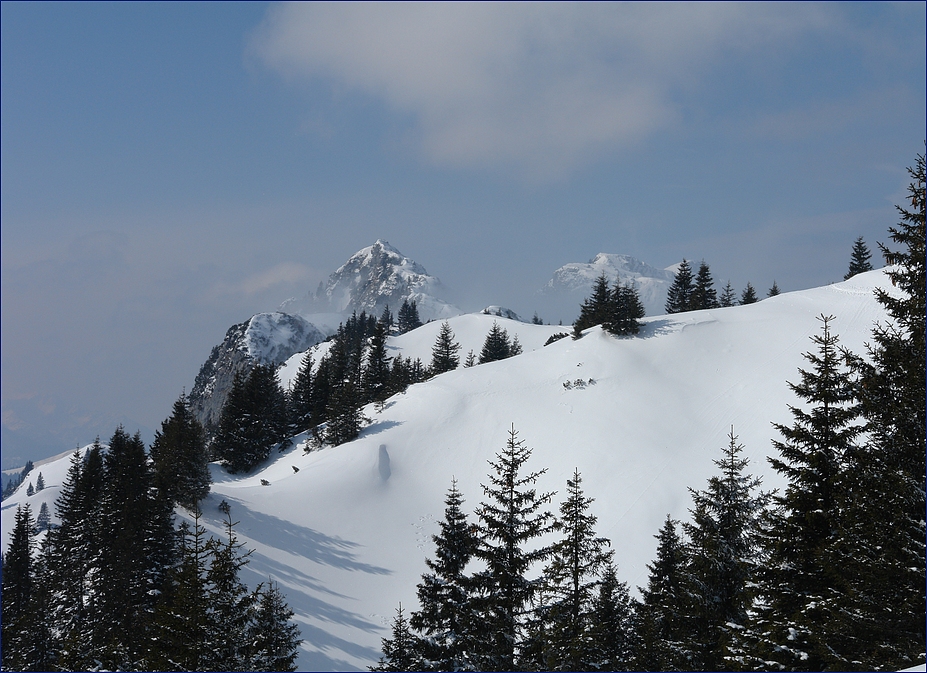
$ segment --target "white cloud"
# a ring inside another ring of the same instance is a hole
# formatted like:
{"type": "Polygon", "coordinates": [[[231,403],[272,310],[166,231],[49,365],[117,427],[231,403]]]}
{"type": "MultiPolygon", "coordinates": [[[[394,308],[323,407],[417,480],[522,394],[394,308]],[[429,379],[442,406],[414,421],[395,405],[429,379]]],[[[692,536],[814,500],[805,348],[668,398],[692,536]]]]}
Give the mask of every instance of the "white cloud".
{"type": "Polygon", "coordinates": [[[294,78],[324,78],[338,86],[382,100],[397,112],[412,116],[418,146],[427,161],[444,166],[510,168],[530,179],[555,179],[607,152],[633,144],[670,125],[680,115],[673,95],[681,88],[695,87],[710,63],[770,45],[780,45],[806,31],[835,26],[829,7],[803,5],[671,4],[381,4],[281,4],[270,9],[250,45],[257,56],[272,69],[294,78]]]}

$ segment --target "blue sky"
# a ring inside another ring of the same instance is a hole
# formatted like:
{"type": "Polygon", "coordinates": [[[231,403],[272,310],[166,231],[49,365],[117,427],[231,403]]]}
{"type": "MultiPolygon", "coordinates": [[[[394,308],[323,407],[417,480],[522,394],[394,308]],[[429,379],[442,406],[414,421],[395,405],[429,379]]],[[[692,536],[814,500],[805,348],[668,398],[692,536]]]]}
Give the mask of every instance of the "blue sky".
{"type": "Polygon", "coordinates": [[[51,4],[3,2],[2,7],[2,99],[0,103],[3,467],[22,462],[25,437],[44,455],[111,433],[114,422],[154,429],[228,326],[312,288],[355,251],[383,237],[443,280],[466,309],[499,303],[531,316],[533,294],[563,263],[587,260],[600,251],[631,254],[659,268],[686,258],[709,261],[718,283],[799,289],[842,279],[854,238],[882,241],[907,184],[906,168],[925,147],[925,3],[647,5],[485,5],[51,4]]]}

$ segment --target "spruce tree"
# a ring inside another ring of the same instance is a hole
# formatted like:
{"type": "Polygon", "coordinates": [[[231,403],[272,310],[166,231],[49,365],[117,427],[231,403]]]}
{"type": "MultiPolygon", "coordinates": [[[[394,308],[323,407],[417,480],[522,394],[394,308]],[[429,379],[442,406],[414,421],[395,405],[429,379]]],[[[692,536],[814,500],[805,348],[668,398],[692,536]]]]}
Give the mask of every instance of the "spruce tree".
{"type": "Polygon", "coordinates": [[[203,427],[195,417],[184,393],[174,403],[171,416],[162,423],[161,431],[156,431],[150,454],[154,466],[155,484],[171,502],[191,509],[208,494],[211,482],[203,427]]]}
{"type": "Polygon", "coordinates": [[[845,473],[847,499],[838,543],[830,548],[830,561],[843,567],[848,586],[837,602],[835,629],[842,638],[841,665],[868,668],[902,669],[922,662],[925,637],[925,542],[924,535],[925,487],[925,270],[925,156],[919,155],[910,173],[912,179],[908,191],[909,205],[897,207],[901,221],[889,230],[892,241],[901,247],[895,251],[880,243],[892,284],[901,292],[890,293],[878,288],[875,294],[890,316],[890,323],[875,325],[868,362],[856,357],[853,365],[859,376],[858,393],[867,430],[859,449],[850,452],[845,473]]]}
{"type": "Polygon", "coordinates": [[[373,334],[370,338],[366,359],[367,363],[363,373],[363,383],[366,395],[366,400],[372,402],[384,402],[390,394],[390,377],[391,373],[390,360],[386,348],[387,328],[381,321],[376,327],[373,334]]]}
{"type": "Polygon", "coordinates": [[[736,305],[736,294],[729,280],[722,291],[719,301],[719,307],[730,307],[736,305]]]}
{"type": "Polygon", "coordinates": [[[593,499],[585,496],[581,488],[582,479],[576,469],[572,478],[567,481],[567,499],[561,504],[558,525],[561,537],[550,549],[550,558],[544,574],[546,604],[544,614],[545,649],[541,668],[548,670],[589,670],[599,664],[595,638],[592,605],[603,572],[611,566],[612,553],[609,540],[596,536],[595,527],[597,518],[588,512],[593,499]]]}
{"type": "Polygon", "coordinates": [[[442,324],[434,345],[432,349],[432,360],[430,368],[433,375],[437,375],[449,371],[455,370],[459,365],[460,359],[458,353],[460,349],[460,344],[454,341],[455,336],[448,322],[444,321],[442,324]]]}
{"type": "Polygon", "coordinates": [[[690,310],[692,299],[692,294],[694,290],[691,268],[687,260],[683,259],[675,275],[674,280],[669,289],[665,306],[665,310],[667,314],[672,314],[690,310]]]}
{"type": "Polygon", "coordinates": [[[768,289],[767,298],[771,298],[779,295],[780,291],[777,284],[775,280],[774,280],[773,284],[769,290],[768,289]]]}
{"type": "Polygon", "coordinates": [[[749,461],[742,457],[743,446],[738,443],[732,427],[723,458],[714,462],[722,474],[710,478],[705,491],[690,490],[693,500],[692,521],[683,525],[689,539],[687,577],[690,595],[694,598],[689,616],[695,627],[694,640],[689,647],[694,656],[692,661],[699,670],[719,670],[730,667],[741,669],[745,664],[740,633],[748,627],[748,614],[753,606],[757,569],[763,559],[760,532],[760,521],[771,498],[769,493],[756,492],[761,480],[744,473],[749,461]]]}
{"type": "Polygon", "coordinates": [[[478,362],[477,357],[472,348],[468,353],[464,363],[464,367],[467,368],[475,366],[478,362]]]}
{"type": "Polygon", "coordinates": [[[511,356],[511,343],[507,331],[494,321],[492,326],[484,341],[482,349],[479,356],[478,363],[483,364],[490,362],[502,360],[511,356]]]}
{"type": "Polygon", "coordinates": [[[301,640],[298,626],[292,620],[294,613],[287,604],[282,593],[276,583],[270,581],[267,587],[258,587],[256,605],[253,611],[253,618],[247,629],[246,638],[250,652],[249,671],[296,671],[296,661],[301,640]]]}
{"type": "Polygon", "coordinates": [[[368,667],[370,671],[417,671],[424,670],[423,662],[419,654],[420,645],[418,640],[410,629],[409,623],[403,613],[401,602],[392,623],[391,637],[381,639],[381,647],[383,655],[376,666],[368,667]]]}
{"type": "Polygon", "coordinates": [[[28,503],[17,507],[14,526],[7,551],[3,558],[2,575],[2,661],[4,670],[28,670],[31,659],[30,627],[33,598],[35,590],[35,573],[33,557],[33,536],[34,522],[28,503]]]}
{"type": "Polygon", "coordinates": [[[838,345],[838,337],[830,332],[832,317],[821,315],[822,334],[812,336],[818,352],[803,355],[811,366],[810,371],[799,370],[801,382],[788,385],[803,402],[803,407],[790,406],[794,425],[773,424],[783,439],[772,442],[781,458],[769,458],[772,467],[789,481],[785,493],[775,498],[776,508],[770,516],[767,546],[768,559],[760,576],[762,600],[757,615],[755,650],[763,661],[775,661],[790,670],[822,670],[835,662],[825,635],[834,597],[844,588],[842,568],[824,563],[825,550],[837,541],[841,472],[846,454],[852,450],[861,429],[857,422],[859,408],[854,402],[854,389],[838,345]]]}
{"type": "Polygon", "coordinates": [[[854,243],[851,254],[851,259],[848,271],[843,280],[847,280],[855,275],[872,270],[873,268],[870,262],[871,253],[866,244],[863,237],[859,236],[854,243]]]}
{"type": "Polygon", "coordinates": [[[612,295],[606,275],[602,273],[594,283],[591,296],[582,303],[579,316],[574,323],[574,338],[579,338],[584,330],[594,326],[610,322],[613,317],[613,304],[612,295]]]}
{"type": "Polygon", "coordinates": [[[489,485],[482,485],[486,499],[477,510],[480,542],[476,555],[485,565],[485,569],[474,576],[476,614],[481,627],[474,635],[472,661],[477,670],[516,671],[524,618],[532,599],[542,586],[542,579],[532,579],[529,574],[533,566],[549,557],[549,548],[535,546],[538,539],[553,530],[554,516],[542,508],[551,501],[552,493],[539,494],[534,486],[545,470],[523,474],[523,469],[532,452],[512,427],[506,446],[490,463],[489,485]]]}
{"type": "Polygon", "coordinates": [[[719,305],[709,266],[703,259],[700,264],[698,272],[695,279],[695,283],[690,298],[690,310],[695,310],[717,308],[719,305]]]}
{"type": "Polygon", "coordinates": [[[291,385],[289,393],[290,419],[292,430],[295,434],[308,430],[316,424],[313,379],[314,360],[310,349],[304,355],[291,385]]]}
{"type": "Polygon", "coordinates": [[[225,517],[226,539],[221,541],[213,538],[207,542],[206,547],[210,557],[210,563],[206,575],[206,603],[208,607],[206,622],[206,645],[201,663],[205,670],[226,671],[247,670],[251,665],[249,643],[246,637],[250,621],[253,615],[254,596],[247,591],[239,576],[241,568],[248,564],[250,552],[241,554],[242,545],[235,534],[230,508],[224,499],[219,507],[225,517]]]}
{"type": "Polygon", "coordinates": [[[626,671],[635,670],[635,656],[638,640],[634,624],[632,603],[627,584],[618,580],[616,568],[613,563],[609,563],[601,573],[597,594],[593,600],[591,611],[591,631],[590,670],[609,671],[626,671]]]}
{"type": "Polygon", "coordinates": [[[36,483],[36,493],[41,491],[45,489],[45,484],[42,472],[39,472],[36,483]]]}
{"type": "Polygon", "coordinates": [[[684,579],[688,556],[677,530],[677,523],[667,515],[666,521],[656,536],[658,543],[656,558],[653,563],[647,566],[650,572],[647,587],[641,589],[642,601],[636,607],[634,619],[638,638],[635,660],[638,670],[686,670],[694,667],[687,651],[690,606],[684,579]]]}
{"type": "Polygon", "coordinates": [[[758,300],[755,289],[749,281],[741,295],[740,301],[740,305],[746,305],[758,302],[758,300]]]}
{"type": "Polygon", "coordinates": [[[435,546],[435,559],[425,559],[430,572],[424,573],[417,589],[420,609],[412,613],[409,621],[412,628],[423,635],[421,642],[423,665],[430,670],[447,671],[465,670],[469,669],[470,634],[480,626],[472,613],[469,579],[465,572],[479,542],[462,510],[463,496],[457,488],[457,483],[454,479],[445,499],[445,518],[440,523],[440,534],[431,536],[435,546]]]}
{"type": "Polygon", "coordinates": [[[635,284],[631,282],[624,285],[617,281],[611,293],[610,306],[610,316],[603,326],[610,334],[622,336],[634,335],[639,333],[641,325],[639,319],[645,316],[645,310],[640,298],[635,284]]]}
{"type": "Polygon", "coordinates": [[[404,334],[417,328],[423,326],[418,312],[416,300],[405,299],[399,310],[397,322],[397,326],[399,334],[404,334]]]}

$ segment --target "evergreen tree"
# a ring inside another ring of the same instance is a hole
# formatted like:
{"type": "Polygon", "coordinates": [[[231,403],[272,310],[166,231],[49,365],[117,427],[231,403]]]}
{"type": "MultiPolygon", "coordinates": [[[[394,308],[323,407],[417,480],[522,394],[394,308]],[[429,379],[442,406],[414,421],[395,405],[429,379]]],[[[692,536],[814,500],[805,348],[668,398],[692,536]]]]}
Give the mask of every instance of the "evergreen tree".
{"type": "Polygon", "coordinates": [[[592,610],[593,599],[600,583],[599,577],[611,565],[612,551],[606,548],[611,542],[595,534],[596,517],[588,512],[593,498],[587,498],[582,491],[580,474],[576,469],[572,479],[567,481],[567,497],[560,507],[559,527],[562,537],[551,546],[549,562],[544,573],[546,601],[544,613],[545,649],[541,669],[565,671],[591,670],[600,663],[593,631],[592,610]]]}
{"type": "Polygon", "coordinates": [[[224,461],[230,472],[235,473],[249,471],[268,458],[273,446],[286,438],[288,426],[288,415],[287,402],[274,369],[270,366],[256,365],[247,376],[238,373],[222,411],[218,432],[213,444],[217,457],[224,461]]]}
{"type": "Polygon", "coordinates": [[[414,671],[425,670],[419,652],[420,644],[410,629],[408,620],[404,617],[401,602],[392,623],[392,638],[381,638],[383,655],[376,666],[369,667],[369,671],[414,671]]]}
{"type": "Polygon", "coordinates": [[[269,582],[266,588],[260,587],[257,591],[257,599],[252,622],[249,626],[246,635],[246,641],[250,650],[250,662],[248,669],[254,671],[296,671],[296,660],[301,642],[299,628],[292,620],[294,613],[287,604],[282,593],[274,582],[269,582]]]}
{"type": "Polygon", "coordinates": [[[719,299],[719,307],[730,307],[736,305],[736,294],[729,280],[722,290],[722,293],[719,299]]]}
{"type": "Polygon", "coordinates": [[[513,336],[510,346],[509,356],[514,357],[523,353],[523,349],[521,345],[517,334],[513,336]]]}
{"type": "Polygon", "coordinates": [[[585,300],[581,306],[580,315],[574,323],[574,338],[579,338],[584,330],[594,326],[610,322],[613,316],[613,302],[612,293],[609,287],[607,278],[603,272],[595,281],[591,296],[585,300]]]}
{"type": "Polygon", "coordinates": [[[172,503],[191,508],[208,494],[211,482],[203,427],[195,417],[184,393],[174,403],[171,416],[162,423],[161,431],[156,431],[150,454],[153,463],[156,485],[172,503]]]}
{"type": "Polygon", "coordinates": [[[598,594],[594,598],[591,613],[591,670],[612,671],[635,670],[634,654],[637,648],[637,638],[634,626],[632,604],[627,584],[618,580],[614,563],[609,563],[601,574],[601,578],[598,585],[598,594]]]}
{"type": "Polygon", "coordinates": [[[635,630],[638,636],[635,661],[637,668],[641,670],[664,671],[693,669],[694,665],[689,655],[687,644],[689,637],[690,608],[685,581],[685,569],[689,558],[677,530],[677,523],[668,516],[657,536],[658,544],[655,562],[647,566],[650,571],[647,588],[641,589],[642,601],[635,607],[635,630]]]}
{"type": "Polygon", "coordinates": [[[925,542],[924,535],[925,487],[925,267],[925,166],[923,154],[909,171],[912,178],[908,193],[910,206],[898,207],[901,222],[890,230],[891,239],[902,248],[896,251],[880,244],[896,294],[877,289],[876,296],[892,320],[874,327],[868,362],[856,357],[854,365],[859,377],[858,393],[867,430],[862,448],[850,452],[845,475],[847,497],[838,543],[829,548],[829,561],[843,569],[848,586],[838,599],[833,630],[841,637],[841,667],[900,669],[922,663],[925,637],[925,542]]]}
{"type": "Polygon", "coordinates": [[[769,290],[767,294],[767,298],[778,296],[780,293],[780,291],[775,280],[774,280],[773,284],[769,290]]]}
{"type": "Polygon", "coordinates": [[[143,443],[138,433],[131,437],[120,427],[115,431],[104,459],[104,478],[100,508],[100,565],[91,578],[91,589],[98,604],[98,614],[106,618],[96,620],[94,639],[102,648],[100,659],[103,665],[109,668],[145,667],[144,657],[147,647],[145,632],[156,597],[160,593],[165,574],[171,563],[173,548],[171,510],[153,489],[153,479],[143,443]]]}
{"type": "Polygon", "coordinates": [[[823,563],[824,551],[837,541],[840,473],[846,452],[851,451],[861,429],[857,422],[859,410],[853,399],[854,391],[838,347],[838,337],[830,332],[831,316],[821,316],[822,334],[811,338],[818,348],[817,353],[806,353],[804,357],[811,365],[811,371],[800,370],[801,382],[788,385],[810,410],[789,406],[794,422],[792,426],[773,424],[783,439],[772,442],[781,457],[769,459],[773,468],[787,479],[788,485],[784,494],[774,499],[778,507],[771,515],[767,546],[769,557],[761,577],[762,603],[758,612],[755,636],[759,641],[754,648],[764,662],[776,661],[789,670],[822,670],[834,661],[826,638],[828,614],[835,594],[843,589],[841,568],[823,563]]]}
{"type": "Polygon", "coordinates": [[[193,525],[192,530],[186,521],[182,522],[177,533],[178,545],[178,562],[170,569],[163,593],[152,619],[152,640],[154,644],[150,657],[153,670],[182,670],[191,671],[204,670],[208,660],[209,620],[208,616],[206,574],[209,563],[209,550],[207,546],[206,531],[200,523],[201,511],[197,505],[193,510],[193,525]]]}
{"type": "Polygon", "coordinates": [[[351,441],[359,436],[363,418],[358,403],[358,393],[354,382],[347,378],[338,386],[334,390],[329,402],[327,413],[328,420],[325,435],[325,440],[332,445],[336,446],[351,441]]]}
{"type": "Polygon", "coordinates": [[[399,334],[403,334],[422,326],[417,307],[416,301],[405,299],[398,313],[397,326],[399,334]]]}
{"type": "Polygon", "coordinates": [[[371,337],[367,354],[367,364],[363,374],[366,397],[367,401],[382,402],[386,400],[390,393],[390,382],[391,374],[390,359],[387,354],[386,345],[387,329],[383,322],[379,322],[371,337]]]}
{"type": "Polygon", "coordinates": [[[460,349],[460,344],[454,341],[455,336],[448,322],[444,321],[442,324],[434,345],[432,349],[432,360],[430,369],[433,375],[437,375],[449,371],[455,370],[459,365],[460,359],[458,353],[460,349]]]}
{"type": "Polygon", "coordinates": [[[539,325],[544,325],[543,320],[539,317],[537,312],[535,310],[535,312],[532,318],[532,324],[539,325]]]}
{"type": "Polygon", "coordinates": [[[870,262],[871,253],[864,241],[864,237],[860,236],[854,242],[851,254],[851,259],[848,271],[843,280],[847,280],[855,275],[872,270],[873,268],[870,262]]]}
{"type": "Polygon", "coordinates": [[[35,489],[34,491],[33,483],[30,481],[29,485],[28,483],[27,494],[26,492],[27,497],[32,497],[35,493],[35,489]]]}
{"type": "Polygon", "coordinates": [[[485,563],[486,569],[474,576],[476,613],[482,627],[474,636],[472,664],[479,670],[515,671],[524,617],[532,599],[542,585],[542,579],[530,579],[530,570],[537,563],[547,558],[551,552],[545,547],[529,548],[553,529],[553,514],[541,510],[552,498],[552,493],[538,494],[534,486],[545,470],[524,474],[522,470],[532,452],[511,428],[505,449],[490,464],[493,470],[489,477],[489,485],[482,485],[488,502],[482,502],[477,511],[481,541],[476,556],[485,563]]]}
{"type": "Polygon", "coordinates": [[[41,472],[39,472],[36,483],[35,491],[38,492],[44,490],[45,486],[43,475],[41,472]]]}
{"type": "Polygon", "coordinates": [[[665,307],[666,314],[670,314],[688,311],[692,303],[692,296],[694,289],[691,268],[687,260],[683,259],[675,275],[674,280],[669,289],[665,307]]]}
{"type": "Polygon", "coordinates": [[[224,671],[249,670],[251,662],[247,633],[252,616],[255,597],[249,593],[239,577],[241,568],[247,564],[250,553],[241,554],[242,545],[236,537],[229,505],[223,500],[219,508],[225,516],[226,540],[220,541],[212,537],[206,545],[210,558],[210,564],[206,574],[206,603],[208,607],[206,622],[206,646],[201,663],[205,670],[224,671]]]}
{"type": "Polygon", "coordinates": [[[511,356],[511,343],[507,332],[502,326],[501,328],[495,320],[492,327],[486,337],[479,357],[478,364],[484,364],[490,362],[502,360],[511,356]]]}
{"type": "Polygon", "coordinates": [[[447,671],[467,670],[469,666],[470,633],[479,626],[473,616],[469,593],[469,582],[465,570],[476,550],[478,541],[462,509],[463,498],[454,479],[445,499],[445,518],[440,524],[440,534],[431,536],[435,546],[435,559],[425,559],[430,572],[424,573],[417,589],[420,609],[411,614],[410,625],[415,631],[423,634],[421,645],[424,666],[430,670],[447,671]]]}
{"type": "Polygon", "coordinates": [[[746,305],[758,302],[758,299],[755,290],[749,281],[741,295],[740,305],[746,305]]]}
{"type": "Polygon", "coordinates": [[[690,298],[690,310],[695,310],[717,308],[719,305],[709,266],[703,259],[695,279],[695,283],[690,298]]]}
{"type": "Polygon", "coordinates": [[[475,366],[478,362],[476,355],[472,349],[468,351],[468,353],[464,363],[464,367],[467,368],[475,366]]]}
{"type": "Polygon", "coordinates": [[[289,400],[291,425],[294,433],[303,432],[316,425],[313,379],[313,371],[314,363],[311,350],[307,350],[302,359],[299,368],[290,388],[289,400]]]}
{"type": "Polygon", "coordinates": [[[2,662],[4,670],[29,670],[31,661],[30,629],[35,587],[35,572],[32,554],[34,522],[29,505],[17,506],[14,526],[7,551],[3,558],[2,577],[2,655],[2,662]]]}
{"type": "Polygon", "coordinates": [[[40,533],[49,529],[50,525],[50,513],[46,502],[42,502],[39,513],[36,518],[36,532],[40,533]]]}
{"type": "Polygon", "coordinates": [[[386,304],[382,312],[378,322],[383,326],[387,334],[391,332],[394,325],[394,319],[388,304],[386,304]]]}
{"type": "Polygon", "coordinates": [[[723,459],[714,461],[722,475],[709,478],[708,489],[701,491],[690,490],[693,499],[692,522],[683,525],[689,539],[689,565],[687,571],[691,594],[694,600],[690,615],[696,628],[694,642],[689,645],[694,655],[693,662],[699,670],[743,669],[744,663],[740,634],[748,625],[748,613],[754,601],[753,588],[762,554],[759,523],[772,495],[756,492],[761,480],[744,473],[749,461],[742,457],[743,446],[738,443],[732,427],[723,459]]]}
{"type": "Polygon", "coordinates": [[[641,326],[639,319],[645,316],[645,311],[634,282],[629,282],[626,286],[616,282],[611,294],[610,316],[603,326],[610,334],[622,336],[638,334],[641,326]]]}

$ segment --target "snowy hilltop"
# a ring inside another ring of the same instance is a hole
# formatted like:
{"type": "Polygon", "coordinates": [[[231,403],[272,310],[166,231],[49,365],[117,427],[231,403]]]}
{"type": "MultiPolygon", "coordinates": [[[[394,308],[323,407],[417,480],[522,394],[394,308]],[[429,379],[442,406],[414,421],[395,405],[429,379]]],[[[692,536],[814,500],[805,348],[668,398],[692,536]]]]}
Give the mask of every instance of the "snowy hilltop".
{"type": "Polygon", "coordinates": [[[371,246],[365,247],[354,254],[312,293],[301,299],[289,299],[279,306],[281,311],[310,317],[319,313],[337,313],[349,316],[352,312],[379,315],[387,305],[396,313],[405,300],[416,301],[421,319],[425,321],[450,317],[462,313],[459,309],[443,300],[444,289],[438,277],[429,275],[423,266],[404,255],[384,240],[378,240],[371,246]]]}
{"type": "Polygon", "coordinates": [[[209,357],[201,367],[189,395],[190,402],[197,418],[208,430],[218,423],[220,412],[237,373],[249,371],[256,364],[278,366],[295,353],[301,352],[322,341],[329,334],[301,317],[279,312],[255,314],[252,318],[229,328],[222,343],[213,347],[209,357]]]}
{"type": "Polygon", "coordinates": [[[647,315],[663,315],[667,292],[674,279],[674,268],[658,269],[628,255],[604,253],[599,253],[587,263],[568,263],[556,270],[550,280],[537,293],[544,303],[544,312],[555,314],[565,322],[575,320],[581,302],[589,295],[596,279],[604,274],[611,284],[618,280],[623,283],[632,282],[636,285],[647,315]]]}
{"type": "MultiPolygon", "coordinates": [[[[213,490],[202,504],[204,524],[217,535],[222,531],[221,501],[230,502],[240,541],[254,551],[242,576],[252,587],[272,576],[286,595],[304,638],[297,670],[358,670],[375,663],[397,605],[414,606],[416,585],[434,552],[431,535],[438,532],[447,488],[455,477],[469,513],[485,498],[480,485],[487,483],[488,461],[503,448],[511,426],[534,452],[527,469],[548,469],[537,486],[540,492],[557,491],[561,501],[567,479],[578,469],[598,520],[598,533],[612,540],[619,577],[632,588],[645,585],[656,546],[655,535],[668,516],[687,521],[691,504],[688,487],[704,489],[733,425],[749,461],[748,471],[762,478],[764,490],[783,486],[783,479],[766,462],[777,434],[770,422],[789,423],[796,398],[786,381],[797,381],[823,314],[836,316],[831,325],[845,347],[862,354],[874,324],[887,316],[872,294],[876,287],[895,292],[882,271],[872,271],[834,285],[789,293],[748,305],[645,318],[637,338],[614,338],[595,326],[581,339],[563,338],[544,345],[563,328],[527,323],[482,313],[457,316],[447,321],[462,352],[477,351],[495,323],[520,339],[523,355],[440,374],[363,411],[369,420],[355,441],[307,452],[312,443],[305,433],[294,437],[291,446],[245,475],[231,475],[213,463],[213,490]]],[[[23,487],[3,504],[4,549],[17,504],[30,502],[34,511],[57,495],[68,465],[66,459],[43,467],[46,489],[28,496],[23,487]]],[[[402,335],[387,337],[388,355],[429,361],[442,324],[435,321],[402,335]]],[[[229,344],[237,352],[283,353],[246,338],[247,326],[229,344]]],[[[292,381],[302,356],[295,352],[278,372],[285,387],[292,381]]],[[[328,343],[316,347],[317,362],[328,343]]]]}

